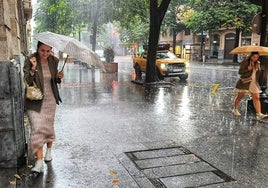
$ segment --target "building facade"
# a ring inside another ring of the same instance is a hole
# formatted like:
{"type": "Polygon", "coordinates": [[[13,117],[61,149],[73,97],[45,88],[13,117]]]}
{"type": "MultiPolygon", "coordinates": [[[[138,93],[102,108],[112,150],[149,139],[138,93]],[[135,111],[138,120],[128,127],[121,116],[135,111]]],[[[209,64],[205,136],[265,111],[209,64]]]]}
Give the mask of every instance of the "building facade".
{"type": "Polygon", "coordinates": [[[28,51],[30,40],[30,35],[31,29],[30,24],[30,20],[32,16],[32,9],[31,0],[0,0],[0,61],[4,61],[12,59],[14,55],[19,54],[24,51],[28,51]]]}
{"type": "MultiPolygon", "coordinates": [[[[189,31],[183,31],[178,34],[176,38],[176,50],[176,54],[182,57],[193,61],[197,61],[201,60],[203,55],[207,58],[211,59],[224,60],[232,60],[233,56],[229,52],[234,48],[235,42],[235,29],[222,28],[218,30],[204,31],[203,33],[195,34],[189,31]],[[201,52],[202,49],[202,54],[201,52]]],[[[240,32],[239,46],[250,45],[259,45],[260,35],[250,32],[240,32]]],[[[159,43],[169,43],[172,47],[172,36],[161,36],[159,43]]],[[[243,57],[239,57],[240,60],[243,57]]]]}

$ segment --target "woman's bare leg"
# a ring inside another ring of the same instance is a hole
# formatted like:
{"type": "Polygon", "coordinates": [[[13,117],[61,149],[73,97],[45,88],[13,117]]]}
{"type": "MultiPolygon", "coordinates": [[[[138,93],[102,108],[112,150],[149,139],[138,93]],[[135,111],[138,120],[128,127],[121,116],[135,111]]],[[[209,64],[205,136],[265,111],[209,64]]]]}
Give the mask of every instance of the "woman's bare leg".
{"type": "Polygon", "coordinates": [[[234,101],[234,109],[237,109],[243,97],[244,97],[244,93],[240,92],[238,92],[236,97],[234,101]]]}
{"type": "Polygon", "coordinates": [[[259,93],[251,93],[251,94],[253,101],[254,107],[257,114],[261,113],[261,106],[259,97],[259,93]]]}
{"type": "Polygon", "coordinates": [[[42,160],[43,158],[43,147],[41,147],[37,150],[36,154],[37,160],[42,160]]]}

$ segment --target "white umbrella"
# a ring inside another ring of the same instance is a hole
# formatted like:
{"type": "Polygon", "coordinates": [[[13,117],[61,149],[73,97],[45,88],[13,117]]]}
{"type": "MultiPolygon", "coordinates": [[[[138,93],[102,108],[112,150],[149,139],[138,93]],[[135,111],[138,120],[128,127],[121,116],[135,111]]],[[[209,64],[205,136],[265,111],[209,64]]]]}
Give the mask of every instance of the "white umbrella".
{"type": "Polygon", "coordinates": [[[45,32],[39,33],[33,36],[35,39],[52,47],[57,49],[57,50],[61,51],[90,65],[95,66],[99,68],[103,71],[105,72],[105,68],[102,62],[96,53],[94,52],[82,43],[74,38],[58,34],[50,32],[46,31],[48,32],[45,32]]]}

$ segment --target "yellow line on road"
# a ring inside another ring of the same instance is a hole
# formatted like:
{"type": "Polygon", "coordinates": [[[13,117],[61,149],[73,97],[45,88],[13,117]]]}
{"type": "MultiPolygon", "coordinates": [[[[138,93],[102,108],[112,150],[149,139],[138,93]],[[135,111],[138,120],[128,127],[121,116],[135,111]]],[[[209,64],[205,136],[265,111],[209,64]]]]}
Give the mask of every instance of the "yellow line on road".
{"type": "Polygon", "coordinates": [[[217,91],[220,85],[221,84],[214,84],[213,88],[211,92],[212,94],[216,94],[217,91]]]}

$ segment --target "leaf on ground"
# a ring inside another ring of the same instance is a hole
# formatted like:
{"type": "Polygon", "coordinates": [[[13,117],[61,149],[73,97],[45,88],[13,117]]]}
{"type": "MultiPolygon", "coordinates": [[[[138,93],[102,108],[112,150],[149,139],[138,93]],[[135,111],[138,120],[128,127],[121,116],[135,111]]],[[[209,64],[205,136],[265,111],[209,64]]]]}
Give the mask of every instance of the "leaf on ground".
{"type": "Polygon", "coordinates": [[[190,157],[196,157],[195,154],[189,154],[190,157]]]}
{"type": "Polygon", "coordinates": [[[113,170],[112,170],[111,169],[110,174],[112,176],[117,174],[117,172],[113,170]]]}
{"type": "Polygon", "coordinates": [[[16,185],[16,181],[9,181],[9,184],[12,185],[16,185]]]}
{"type": "Polygon", "coordinates": [[[112,180],[112,183],[115,184],[119,184],[120,182],[120,180],[119,179],[116,179],[112,180]]]}
{"type": "Polygon", "coordinates": [[[17,179],[21,180],[21,176],[17,174],[16,174],[13,176],[17,179]]]}

